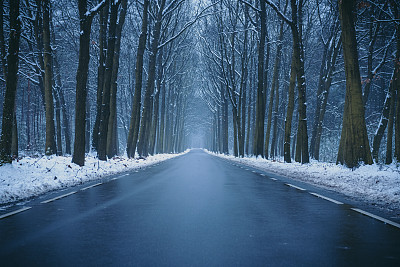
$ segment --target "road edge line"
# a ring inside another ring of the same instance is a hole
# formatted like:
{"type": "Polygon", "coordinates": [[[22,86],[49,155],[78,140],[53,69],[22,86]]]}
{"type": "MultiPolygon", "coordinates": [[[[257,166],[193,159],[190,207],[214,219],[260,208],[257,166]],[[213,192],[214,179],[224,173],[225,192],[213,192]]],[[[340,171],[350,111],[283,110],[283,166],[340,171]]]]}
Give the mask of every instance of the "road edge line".
{"type": "Polygon", "coordinates": [[[338,205],[342,205],[345,204],[341,202],[328,197],[326,197],[322,195],[316,193],[310,192],[309,192],[310,194],[319,198],[321,198],[325,200],[329,201],[338,205]]]}
{"type": "Polygon", "coordinates": [[[299,187],[289,183],[286,183],[284,184],[290,187],[294,187],[293,188],[303,191],[306,191],[306,189],[299,187]]]}
{"type": "Polygon", "coordinates": [[[100,182],[101,183],[98,183],[88,186],[84,188],[80,189],[80,191],[84,191],[91,188],[104,184],[100,182]]]}
{"type": "Polygon", "coordinates": [[[400,229],[400,224],[384,218],[373,214],[363,210],[356,208],[352,208],[350,209],[359,213],[372,218],[378,220],[387,224],[389,224],[400,229]]]}
{"type": "Polygon", "coordinates": [[[77,193],[77,191],[73,191],[71,192],[66,194],[50,199],[40,202],[42,204],[46,204],[53,201],[58,200],[60,199],[71,195],[77,193]]]}
{"type": "Polygon", "coordinates": [[[6,218],[17,214],[30,209],[33,207],[24,207],[15,211],[4,214],[0,216],[0,220],[6,218]]]}

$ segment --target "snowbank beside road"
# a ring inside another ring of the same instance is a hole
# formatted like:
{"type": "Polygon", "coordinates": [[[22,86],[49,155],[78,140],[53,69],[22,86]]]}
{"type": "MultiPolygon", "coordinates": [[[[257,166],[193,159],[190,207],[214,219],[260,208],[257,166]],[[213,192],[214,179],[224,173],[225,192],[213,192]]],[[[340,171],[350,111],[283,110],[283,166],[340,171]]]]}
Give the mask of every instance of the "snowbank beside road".
{"type": "Polygon", "coordinates": [[[45,156],[38,158],[25,157],[12,163],[0,167],[0,204],[12,202],[24,199],[42,194],[46,192],[71,186],[98,179],[103,176],[130,170],[138,169],[175,157],[182,154],[161,154],[147,157],[146,160],[129,159],[124,157],[116,157],[107,161],[99,161],[95,156],[87,156],[85,160],[85,166],[81,167],[75,164],[71,163],[71,157],[57,156],[45,156]]]}
{"type": "Polygon", "coordinates": [[[400,167],[393,164],[380,166],[375,164],[362,166],[354,170],[333,163],[313,162],[308,164],[292,163],[286,163],[258,158],[253,157],[249,158],[234,158],[236,157],[211,153],[214,155],[260,169],[265,171],[274,173],[297,180],[320,186],[321,187],[339,192],[351,197],[360,198],[371,204],[376,204],[382,207],[388,208],[400,213],[400,167]]]}

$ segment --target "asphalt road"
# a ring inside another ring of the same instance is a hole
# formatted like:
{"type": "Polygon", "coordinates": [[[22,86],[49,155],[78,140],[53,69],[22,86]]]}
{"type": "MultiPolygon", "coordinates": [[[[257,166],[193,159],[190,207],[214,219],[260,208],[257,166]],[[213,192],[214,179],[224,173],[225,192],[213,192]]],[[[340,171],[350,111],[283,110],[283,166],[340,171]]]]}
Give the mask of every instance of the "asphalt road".
{"type": "Polygon", "coordinates": [[[178,266],[400,266],[400,229],[356,212],[348,204],[341,205],[310,194],[310,190],[299,190],[254,169],[242,168],[222,159],[207,154],[198,149],[183,156],[161,163],[156,166],[103,181],[101,185],[91,184],[61,192],[57,192],[40,197],[30,203],[31,209],[0,220],[0,266],[178,266]],[[76,193],[50,201],[59,195],[77,191],[76,193]]]}

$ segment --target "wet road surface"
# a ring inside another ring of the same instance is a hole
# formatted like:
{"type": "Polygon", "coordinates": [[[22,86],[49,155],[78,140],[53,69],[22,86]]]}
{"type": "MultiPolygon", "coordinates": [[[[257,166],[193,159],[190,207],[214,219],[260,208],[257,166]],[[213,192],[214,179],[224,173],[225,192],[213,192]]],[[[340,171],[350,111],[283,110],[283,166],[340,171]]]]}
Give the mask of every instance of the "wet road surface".
{"type": "Polygon", "coordinates": [[[57,192],[43,196],[30,204],[31,209],[0,220],[0,266],[97,266],[102,265],[125,266],[400,266],[400,229],[355,212],[346,204],[335,203],[312,195],[308,191],[289,186],[255,169],[241,168],[227,161],[208,154],[200,150],[193,150],[187,154],[146,169],[120,176],[90,188],[74,188],[64,192],[57,192]],[[49,202],[50,199],[71,191],[76,193],[49,202]]]}

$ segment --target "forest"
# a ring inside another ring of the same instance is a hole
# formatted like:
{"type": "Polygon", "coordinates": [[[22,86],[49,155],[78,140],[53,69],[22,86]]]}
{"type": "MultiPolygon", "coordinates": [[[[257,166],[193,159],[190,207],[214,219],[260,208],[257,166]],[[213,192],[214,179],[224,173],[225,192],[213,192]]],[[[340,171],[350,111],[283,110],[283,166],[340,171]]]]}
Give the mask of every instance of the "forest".
{"type": "Polygon", "coordinates": [[[193,147],[201,147],[217,153],[231,154],[237,157],[253,156],[280,161],[307,163],[311,161],[334,162],[353,168],[365,164],[389,164],[400,161],[400,30],[399,0],[97,0],[0,0],[1,9],[0,16],[0,115],[1,121],[0,166],[24,156],[61,155],[72,156],[72,162],[83,167],[86,155],[93,153],[102,161],[118,156],[134,158],[163,153],[177,153],[193,147]]]}

